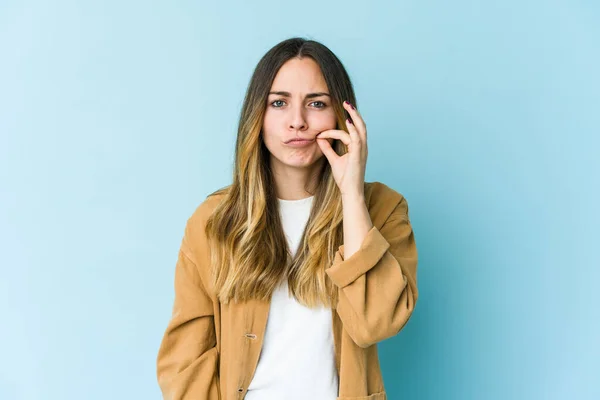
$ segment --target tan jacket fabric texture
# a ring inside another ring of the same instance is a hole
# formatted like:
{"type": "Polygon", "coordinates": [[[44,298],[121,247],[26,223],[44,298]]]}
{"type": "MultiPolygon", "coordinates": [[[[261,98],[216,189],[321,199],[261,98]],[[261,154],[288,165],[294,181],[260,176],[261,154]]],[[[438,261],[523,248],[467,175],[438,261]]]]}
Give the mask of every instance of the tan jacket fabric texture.
{"type": "MultiPolygon", "coordinates": [[[[359,250],[344,260],[343,244],[336,252],[334,262],[325,272],[339,289],[338,304],[332,307],[332,321],[339,385],[338,400],[387,400],[378,357],[377,343],[395,335],[404,327],[414,310],[418,295],[417,284],[417,250],[406,199],[399,193],[381,182],[365,182],[365,202],[374,225],[364,239],[359,250]]],[[[206,197],[187,221],[175,268],[174,288],[175,296],[171,317],[161,342],[157,357],[157,380],[165,400],[240,400],[244,398],[259,359],[268,317],[270,302],[255,300],[239,303],[221,304],[209,287],[209,255],[204,229],[205,223],[224,194],[206,197]]]]}

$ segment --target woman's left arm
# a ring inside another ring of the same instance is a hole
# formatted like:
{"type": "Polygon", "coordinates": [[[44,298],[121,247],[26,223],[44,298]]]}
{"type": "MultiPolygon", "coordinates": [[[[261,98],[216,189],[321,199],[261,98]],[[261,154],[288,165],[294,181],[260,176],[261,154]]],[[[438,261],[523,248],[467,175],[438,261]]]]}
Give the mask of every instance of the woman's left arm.
{"type": "Polygon", "coordinates": [[[417,250],[412,227],[409,218],[407,201],[402,195],[380,229],[373,225],[364,201],[356,201],[344,200],[344,243],[336,253],[333,265],[325,271],[338,288],[339,297],[337,307],[337,312],[348,334],[358,346],[365,348],[397,334],[404,326],[412,314],[418,297],[417,282],[417,250]]]}
{"type": "Polygon", "coordinates": [[[325,271],[338,288],[337,312],[347,332],[358,346],[366,347],[397,334],[408,320],[414,309],[418,295],[416,282],[417,262],[417,252],[413,233],[408,214],[408,206],[405,198],[397,194],[384,199],[376,198],[377,215],[385,216],[385,222],[378,227],[373,224],[364,199],[364,179],[368,154],[366,123],[355,107],[347,101],[342,104],[351,117],[346,122],[347,131],[332,129],[317,134],[317,142],[331,166],[333,176],[340,190],[343,204],[343,219],[344,243],[335,254],[333,265],[325,271]],[[333,149],[329,139],[339,139],[347,146],[348,152],[340,156],[333,149]]]}

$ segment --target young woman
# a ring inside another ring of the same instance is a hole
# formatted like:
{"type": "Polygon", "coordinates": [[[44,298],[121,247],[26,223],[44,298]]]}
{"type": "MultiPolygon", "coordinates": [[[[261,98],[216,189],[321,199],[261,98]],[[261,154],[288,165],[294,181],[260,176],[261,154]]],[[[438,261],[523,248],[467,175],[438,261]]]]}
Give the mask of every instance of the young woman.
{"type": "Polygon", "coordinates": [[[175,269],[175,297],[172,316],[162,340],[157,359],[157,379],[165,399],[198,400],[235,399],[386,400],[386,396],[378,359],[377,343],[398,333],[410,318],[417,300],[417,252],[405,197],[380,182],[364,182],[367,154],[367,129],[356,105],[352,84],[341,62],[327,47],[315,41],[292,37],[276,45],[259,61],[249,84],[239,119],[232,184],[208,196],[188,219],[175,269]]]}

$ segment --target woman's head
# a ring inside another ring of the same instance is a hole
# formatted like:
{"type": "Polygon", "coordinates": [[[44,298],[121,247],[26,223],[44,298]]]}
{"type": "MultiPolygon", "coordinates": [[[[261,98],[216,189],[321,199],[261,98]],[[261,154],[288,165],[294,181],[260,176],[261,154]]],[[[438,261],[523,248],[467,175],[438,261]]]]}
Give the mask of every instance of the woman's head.
{"type": "Polygon", "coordinates": [[[269,93],[263,120],[262,135],[263,141],[270,153],[270,161],[272,169],[288,167],[295,168],[309,168],[319,161],[323,161],[323,154],[316,142],[316,135],[325,130],[336,128],[336,117],[327,85],[320,68],[316,61],[309,57],[290,59],[283,64],[276,74],[269,93]],[[305,142],[293,141],[296,139],[308,140],[305,142]]]}
{"type": "MultiPolygon", "coordinates": [[[[267,298],[283,276],[287,274],[290,290],[305,304],[329,303],[333,288],[325,277],[324,268],[330,264],[342,238],[341,227],[342,211],[340,194],[327,161],[315,140],[317,133],[330,129],[345,129],[345,120],[348,116],[342,104],[344,100],[357,104],[349,76],[339,59],[321,43],[300,38],[292,38],[283,41],[271,48],[259,61],[250,80],[242,107],[238,127],[232,185],[227,188],[225,197],[207,224],[206,234],[213,242],[214,283],[220,299],[225,302],[230,299],[267,298]],[[286,269],[289,252],[277,210],[278,206],[273,173],[290,168],[308,170],[317,184],[305,190],[316,195],[303,239],[291,265],[286,269]],[[290,145],[289,140],[298,138],[310,140],[308,144],[301,147],[290,145]]],[[[333,148],[340,156],[348,150],[341,141],[330,139],[333,148]]]]}
{"type": "MultiPolygon", "coordinates": [[[[258,63],[250,80],[241,112],[238,130],[235,169],[258,167],[249,165],[250,160],[256,160],[272,171],[281,168],[308,168],[316,174],[322,173],[322,167],[329,167],[315,139],[316,134],[326,129],[345,129],[345,119],[349,116],[342,106],[344,99],[356,104],[353,88],[346,70],[334,53],[321,43],[300,38],[292,38],[283,41],[271,48],[258,63]],[[298,148],[285,143],[292,138],[304,138],[313,141],[307,146],[298,148]],[[327,93],[313,98],[305,97],[315,93],[327,93]]],[[[344,145],[336,140],[330,140],[339,154],[344,152],[344,145]]]]}

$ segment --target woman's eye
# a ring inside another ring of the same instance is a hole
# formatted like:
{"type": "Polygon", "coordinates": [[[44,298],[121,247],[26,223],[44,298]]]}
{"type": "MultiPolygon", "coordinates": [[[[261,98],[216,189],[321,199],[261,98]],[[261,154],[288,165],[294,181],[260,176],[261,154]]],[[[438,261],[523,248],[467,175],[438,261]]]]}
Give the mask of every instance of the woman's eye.
{"type": "MultiPolygon", "coordinates": [[[[311,104],[316,104],[315,107],[321,109],[319,108],[323,108],[327,105],[324,102],[320,101],[315,101],[310,103],[311,104]]],[[[282,100],[276,100],[272,102],[271,101],[271,105],[276,108],[280,108],[284,105],[276,105],[279,103],[286,103],[282,100]]]]}

